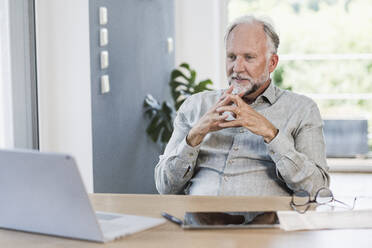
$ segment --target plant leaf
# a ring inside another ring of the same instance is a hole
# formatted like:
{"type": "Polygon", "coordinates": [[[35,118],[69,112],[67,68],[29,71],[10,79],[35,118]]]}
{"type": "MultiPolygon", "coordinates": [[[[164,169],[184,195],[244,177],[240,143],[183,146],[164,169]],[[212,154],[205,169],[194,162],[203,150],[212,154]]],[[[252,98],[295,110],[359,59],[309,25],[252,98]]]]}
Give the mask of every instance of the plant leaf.
{"type": "Polygon", "coordinates": [[[212,85],[212,81],[208,79],[200,82],[196,84],[196,71],[190,68],[189,64],[183,62],[178,69],[172,70],[170,77],[169,85],[171,89],[171,93],[174,103],[174,107],[165,101],[160,104],[152,95],[147,95],[144,100],[145,115],[149,116],[150,122],[146,130],[151,139],[155,142],[160,141],[164,147],[171,137],[173,130],[173,120],[175,113],[183,103],[190,95],[207,90],[211,90],[207,85],[212,85]],[[185,74],[187,70],[188,74],[185,74]]]}
{"type": "Polygon", "coordinates": [[[173,111],[171,107],[167,102],[163,102],[162,106],[162,110],[166,115],[170,117],[172,115],[173,111]]]}
{"type": "Polygon", "coordinates": [[[187,83],[186,85],[185,83],[174,80],[175,81],[170,81],[169,84],[172,88],[173,90],[173,88],[175,89],[180,86],[184,86],[187,87],[187,83]]]}
{"type": "Polygon", "coordinates": [[[151,139],[155,142],[157,141],[159,136],[159,132],[157,130],[159,129],[158,120],[159,122],[159,117],[157,114],[151,121],[149,125],[146,130],[146,132],[150,135],[151,139]]]}
{"type": "Polygon", "coordinates": [[[196,77],[196,71],[194,70],[190,70],[190,76],[189,81],[190,85],[194,85],[196,77]]]}
{"type": "Polygon", "coordinates": [[[157,142],[160,136],[161,132],[164,127],[159,123],[159,125],[157,125],[155,129],[152,134],[153,134],[153,138],[154,142],[157,142]]]}
{"type": "Polygon", "coordinates": [[[183,103],[184,101],[183,99],[182,101],[176,102],[175,107],[177,111],[183,103]]]}
{"type": "Polygon", "coordinates": [[[146,95],[144,102],[144,107],[149,108],[160,109],[160,105],[159,103],[152,95],[148,94],[149,95],[146,95]]]}
{"type": "Polygon", "coordinates": [[[190,71],[190,67],[189,64],[184,62],[185,63],[180,64],[179,68],[180,67],[182,67],[190,71]]]}
{"type": "Polygon", "coordinates": [[[171,81],[175,81],[176,78],[181,77],[185,79],[187,81],[189,81],[189,78],[183,73],[179,70],[175,69],[171,72],[171,81]]]}
{"type": "Polygon", "coordinates": [[[161,136],[161,142],[166,143],[168,142],[171,136],[172,132],[172,131],[167,128],[164,128],[164,129],[161,136]]]}
{"type": "Polygon", "coordinates": [[[156,115],[157,115],[158,112],[159,111],[152,108],[150,108],[145,111],[145,115],[148,116],[149,119],[151,119],[156,115]]]}
{"type": "Polygon", "coordinates": [[[199,82],[199,84],[195,86],[195,93],[197,93],[207,90],[212,90],[206,85],[211,85],[213,84],[211,80],[209,79],[199,82]]]}

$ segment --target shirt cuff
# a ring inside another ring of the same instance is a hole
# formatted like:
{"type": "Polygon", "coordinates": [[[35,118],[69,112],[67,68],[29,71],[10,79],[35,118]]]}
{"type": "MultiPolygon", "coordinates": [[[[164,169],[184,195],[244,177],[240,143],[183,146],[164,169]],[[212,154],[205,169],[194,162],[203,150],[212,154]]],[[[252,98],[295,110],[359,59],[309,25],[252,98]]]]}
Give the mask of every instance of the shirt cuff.
{"type": "Polygon", "coordinates": [[[275,163],[276,163],[283,157],[291,153],[292,148],[293,150],[293,145],[283,133],[279,130],[278,134],[276,136],[271,142],[267,144],[267,149],[268,147],[270,157],[272,158],[275,163]]]}
{"type": "Polygon", "coordinates": [[[201,146],[201,144],[197,145],[198,146],[193,147],[187,144],[186,140],[186,136],[182,141],[178,147],[177,153],[182,160],[190,162],[192,162],[196,160],[201,146]]]}

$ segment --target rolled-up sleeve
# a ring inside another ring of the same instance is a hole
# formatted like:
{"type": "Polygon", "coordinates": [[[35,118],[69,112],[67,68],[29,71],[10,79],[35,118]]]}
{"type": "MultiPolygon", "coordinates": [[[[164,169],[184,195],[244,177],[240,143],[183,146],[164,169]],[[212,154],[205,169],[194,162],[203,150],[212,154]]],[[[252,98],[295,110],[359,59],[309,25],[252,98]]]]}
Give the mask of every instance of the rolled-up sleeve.
{"type": "Polygon", "coordinates": [[[185,116],[184,110],[185,111],[187,103],[185,102],[178,112],[174,122],[174,130],[169,142],[166,147],[164,154],[159,157],[159,161],[155,168],[155,181],[157,190],[161,194],[178,194],[182,193],[187,183],[192,177],[199,151],[200,145],[192,147],[186,143],[186,138],[191,128],[185,116]]]}
{"type": "Polygon", "coordinates": [[[288,187],[294,191],[301,190],[306,190],[313,196],[320,187],[329,187],[329,181],[328,168],[326,160],[326,154],[325,143],[323,133],[323,123],[318,108],[314,102],[304,112],[304,116],[300,124],[294,133],[288,133],[284,130],[280,130],[276,137],[268,145],[269,154],[275,163],[279,178],[284,180],[288,187]]]}

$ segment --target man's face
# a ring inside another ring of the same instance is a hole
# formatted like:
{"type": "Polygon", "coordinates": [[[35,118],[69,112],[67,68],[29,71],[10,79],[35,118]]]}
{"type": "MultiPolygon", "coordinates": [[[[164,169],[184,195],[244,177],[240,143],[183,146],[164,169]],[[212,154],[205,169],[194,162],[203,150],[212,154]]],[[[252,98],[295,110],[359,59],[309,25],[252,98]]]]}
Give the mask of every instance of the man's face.
{"type": "Polygon", "coordinates": [[[276,63],[273,64],[272,57],[267,58],[267,53],[268,49],[267,44],[267,39],[261,24],[254,23],[250,24],[239,24],[232,30],[227,39],[226,50],[226,67],[229,84],[236,83],[243,87],[247,90],[247,94],[253,93],[269,79],[269,75],[276,68],[276,63]]]}

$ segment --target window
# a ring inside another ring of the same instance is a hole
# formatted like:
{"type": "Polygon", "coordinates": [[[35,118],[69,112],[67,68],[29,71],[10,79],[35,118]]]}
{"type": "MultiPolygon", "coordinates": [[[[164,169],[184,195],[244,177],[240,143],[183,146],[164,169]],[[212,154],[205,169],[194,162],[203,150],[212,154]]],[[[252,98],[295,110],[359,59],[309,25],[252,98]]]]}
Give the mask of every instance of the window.
{"type": "Polygon", "coordinates": [[[36,81],[35,64],[35,49],[33,7],[34,1],[29,0],[25,1],[0,1],[0,30],[1,34],[0,39],[0,147],[11,148],[15,147],[20,148],[38,148],[37,125],[36,81]]]}
{"type": "Polygon", "coordinates": [[[8,10],[8,1],[0,1],[0,31],[2,35],[0,37],[0,148],[9,148],[13,147],[13,139],[12,135],[13,131],[12,127],[11,104],[10,62],[9,45],[9,33],[8,10]]]}
{"type": "MultiPolygon", "coordinates": [[[[316,101],[324,119],[368,119],[370,133],[372,129],[372,31],[372,16],[369,12],[372,8],[372,2],[365,0],[295,0],[291,1],[269,0],[264,1],[254,0],[230,0],[228,7],[228,16],[230,21],[241,15],[249,14],[270,16],[280,34],[281,42],[279,49],[279,55],[280,61],[276,71],[273,76],[282,81],[284,87],[291,87],[294,91],[308,95],[316,101]]],[[[369,134],[369,150],[372,148],[372,138],[369,134]]]]}

